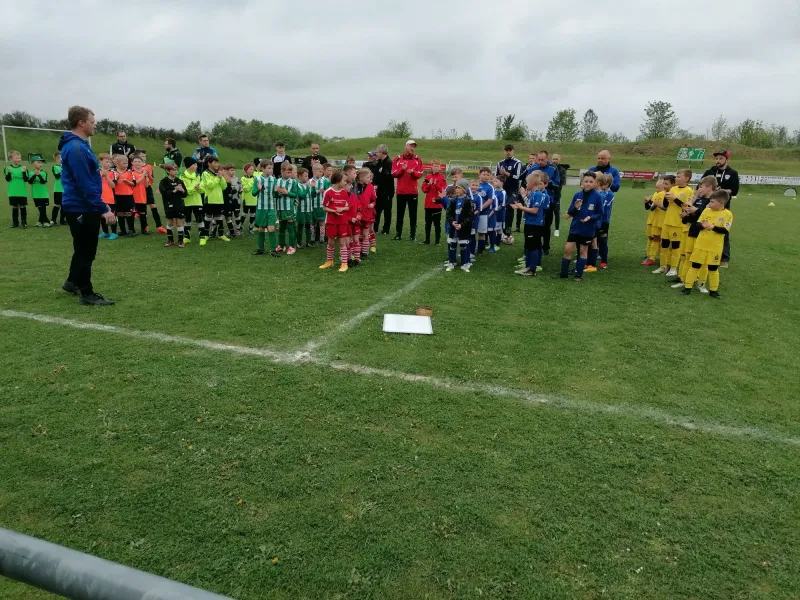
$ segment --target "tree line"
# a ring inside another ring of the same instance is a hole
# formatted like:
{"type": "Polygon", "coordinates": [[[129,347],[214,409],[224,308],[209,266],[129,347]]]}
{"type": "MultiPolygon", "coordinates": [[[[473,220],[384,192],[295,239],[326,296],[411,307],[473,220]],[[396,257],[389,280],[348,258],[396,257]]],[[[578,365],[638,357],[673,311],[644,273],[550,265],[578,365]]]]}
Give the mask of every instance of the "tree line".
{"type": "MultiPolygon", "coordinates": [[[[122,129],[131,137],[147,138],[163,140],[169,138],[195,143],[201,134],[208,134],[214,143],[236,149],[262,150],[279,141],[284,142],[289,149],[307,146],[312,142],[335,141],[342,138],[326,138],[318,133],[302,131],[295,127],[263,122],[255,119],[247,120],[234,117],[230,117],[214,123],[210,129],[204,129],[199,121],[191,121],[183,131],[127,123],[109,119],[101,119],[97,121],[97,132],[113,136],[122,129]]],[[[11,126],[69,130],[67,119],[54,119],[44,120],[23,111],[14,111],[6,114],[0,114],[0,124],[11,126]]]]}

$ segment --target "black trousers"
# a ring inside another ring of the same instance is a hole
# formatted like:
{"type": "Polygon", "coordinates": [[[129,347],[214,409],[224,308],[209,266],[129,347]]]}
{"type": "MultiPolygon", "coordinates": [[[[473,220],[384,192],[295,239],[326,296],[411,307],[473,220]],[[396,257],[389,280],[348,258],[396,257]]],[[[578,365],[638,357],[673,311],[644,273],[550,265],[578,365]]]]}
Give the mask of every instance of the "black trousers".
{"type": "Polygon", "coordinates": [[[384,223],[382,233],[388,234],[390,226],[392,214],[392,203],[393,195],[383,194],[382,195],[379,190],[376,199],[374,231],[377,233],[380,229],[381,214],[384,218],[384,223]]]}
{"type": "Polygon", "coordinates": [[[100,226],[102,219],[101,213],[80,213],[66,212],[65,216],[73,239],[73,255],[71,261],[69,274],[67,280],[77,286],[83,295],[91,294],[93,290],[91,279],[91,272],[92,264],[96,256],[100,226]]]}
{"type": "Polygon", "coordinates": [[[729,262],[730,258],[730,244],[729,235],[726,235],[724,239],[723,250],[721,258],[721,262],[729,262]]]}
{"type": "Polygon", "coordinates": [[[551,203],[545,214],[545,223],[542,229],[542,248],[545,252],[549,252],[550,248],[551,234],[551,229],[556,211],[555,206],[551,203]]]}
{"type": "Polygon", "coordinates": [[[409,211],[410,234],[413,239],[416,235],[416,226],[418,203],[418,194],[397,194],[397,206],[396,229],[396,236],[402,236],[403,224],[407,206],[409,211]]]}
{"type": "Polygon", "coordinates": [[[441,236],[441,224],[442,208],[424,208],[425,216],[425,240],[430,241],[431,226],[433,226],[435,233],[435,243],[439,244],[441,236]]]}

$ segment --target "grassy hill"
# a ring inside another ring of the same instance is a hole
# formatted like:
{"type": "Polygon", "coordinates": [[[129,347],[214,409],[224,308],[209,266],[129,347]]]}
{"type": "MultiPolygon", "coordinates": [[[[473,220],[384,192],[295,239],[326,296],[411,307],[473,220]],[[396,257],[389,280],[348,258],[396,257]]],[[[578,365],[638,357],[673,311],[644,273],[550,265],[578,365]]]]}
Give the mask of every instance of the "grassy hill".
{"type": "MultiPolygon", "coordinates": [[[[664,140],[645,143],[608,144],[576,143],[515,142],[516,154],[521,160],[526,161],[528,153],[542,149],[561,154],[565,162],[576,168],[595,164],[596,155],[600,150],[607,149],[612,153],[613,164],[622,170],[670,170],[676,167],[675,157],[679,148],[685,146],[704,146],[707,150],[707,159],[704,164],[705,169],[714,163],[710,154],[721,144],[708,142],[664,140]]],[[[732,144],[722,144],[732,153],[734,166],[742,173],[785,175],[800,174],[800,148],[786,149],[761,149],[732,144]]],[[[425,140],[419,139],[418,153],[425,159],[437,157],[446,162],[453,160],[487,160],[496,161],[503,156],[502,148],[506,142],[494,140],[425,140]]],[[[323,144],[322,153],[329,158],[341,158],[351,154],[361,161],[366,151],[374,148],[381,143],[387,144],[391,154],[398,154],[402,149],[404,140],[384,138],[358,138],[323,144]]],[[[290,150],[290,154],[306,155],[307,148],[290,150]]]]}

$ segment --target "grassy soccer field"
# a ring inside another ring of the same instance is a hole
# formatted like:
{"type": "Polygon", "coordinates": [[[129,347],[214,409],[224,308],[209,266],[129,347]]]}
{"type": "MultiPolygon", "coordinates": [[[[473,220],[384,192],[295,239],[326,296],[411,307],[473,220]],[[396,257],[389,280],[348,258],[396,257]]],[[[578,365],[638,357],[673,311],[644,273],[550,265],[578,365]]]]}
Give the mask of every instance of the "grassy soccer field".
{"type": "MultiPolygon", "coordinates": [[[[0,525],[236,598],[445,598],[720,598],[798,598],[800,507],[797,484],[800,440],[796,343],[800,336],[798,200],[743,192],[734,205],[733,262],[722,274],[721,303],[697,293],[687,299],[639,264],[644,246],[642,192],[624,188],[615,203],[609,271],[587,275],[583,283],[550,280],[561,254],[545,257],[543,278],[513,276],[520,244],[479,260],[472,273],[443,273],[444,249],[378,237],[378,253],[346,274],[319,271],[321,248],[277,259],[251,256],[253,237],[166,250],[163,235],[101,242],[95,275],[97,290],[119,302],[106,310],[80,307],[60,290],[71,247],[67,228],[0,230],[0,525]],[[422,303],[434,307],[434,337],[384,336],[380,327],[384,312],[412,313],[422,303]]],[[[0,579],[0,598],[46,598],[34,589],[0,579]]]]}

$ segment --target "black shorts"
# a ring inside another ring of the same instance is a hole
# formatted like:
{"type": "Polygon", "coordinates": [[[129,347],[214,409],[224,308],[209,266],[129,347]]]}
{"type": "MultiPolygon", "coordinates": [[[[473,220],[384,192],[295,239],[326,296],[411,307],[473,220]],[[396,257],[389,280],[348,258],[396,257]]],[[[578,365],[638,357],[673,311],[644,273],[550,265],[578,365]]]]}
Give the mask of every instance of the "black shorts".
{"type": "Polygon", "coordinates": [[[210,217],[225,216],[225,206],[222,204],[211,204],[207,203],[204,207],[204,215],[210,217]]]}
{"type": "Polygon", "coordinates": [[[151,186],[147,186],[149,187],[146,187],[146,204],[151,205],[155,204],[154,192],[151,186]]]}
{"type": "Polygon", "coordinates": [[[527,252],[541,250],[542,248],[542,237],[544,233],[544,226],[540,225],[524,224],[524,250],[527,252]]]}
{"type": "Polygon", "coordinates": [[[599,231],[599,234],[603,234],[607,236],[609,231],[610,223],[608,222],[604,222],[606,223],[603,223],[599,231]]]}
{"type": "Polygon", "coordinates": [[[61,206],[62,202],[62,192],[54,192],[53,198],[53,202],[55,206],[61,206]]]}
{"type": "Polygon", "coordinates": [[[27,206],[28,202],[28,197],[9,197],[9,202],[12,207],[23,207],[27,206]]]}
{"type": "Polygon", "coordinates": [[[147,206],[149,206],[145,203],[135,203],[135,211],[138,215],[142,216],[146,216],[147,212],[147,206]]]}
{"type": "Polygon", "coordinates": [[[119,195],[115,194],[114,197],[115,201],[116,213],[119,214],[130,213],[134,212],[134,200],[132,195],[119,195]]]}
{"type": "Polygon", "coordinates": [[[255,215],[256,210],[256,206],[254,205],[245,205],[241,211],[245,214],[251,215],[255,215]]]}
{"type": "Polygon", "coordinates": [[[187,223],[192,221],[191,220],[193,214],[195,216],[195,220],[199,223],[203,221],[203,206],[192,205],[194,206],[184,206],[184,218],[187,223]]]}
{"type": "Polygon", "coordinates": [[[38,208],[39,207],[44,207],[49,206],[49,198],[34,198],[33,201],[34,205],[38,208]]]}
{"type": "Polygon", "coordinates": [[[588,237],[577,234],[570,233],[567,240],[568,243],[575,243],[581,245],[586,245],[588,246],[593,244],[594,237],[588,237]]]}
{"type": "Polygon", "coordinates": [[[168,219],[184,219],[185,208],[182,202],[180,203],[175,203],[165,204],[165,217],[168,219]]]}

